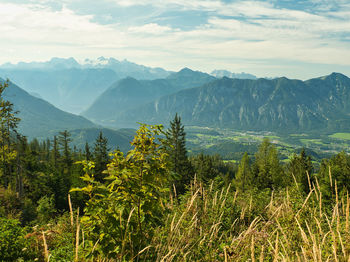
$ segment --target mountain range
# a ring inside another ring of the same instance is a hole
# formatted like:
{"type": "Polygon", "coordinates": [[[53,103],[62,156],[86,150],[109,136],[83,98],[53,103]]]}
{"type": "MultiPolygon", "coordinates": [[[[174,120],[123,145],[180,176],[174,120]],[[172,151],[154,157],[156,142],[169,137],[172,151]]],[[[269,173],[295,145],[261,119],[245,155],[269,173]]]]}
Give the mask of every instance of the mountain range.
{"type": "Polygon", "coordinates": [[[215,70],[211,75],[187,68],[174,72],[140,66],[127,61],[102,58],[95,60],[86,60],[82,65],[72,58],[66,59],[55,58],[47,62],[8,64],[0,66],[0,76],[10,76],[19,80],[16,84],[27,86],[27,92],[12,83],[5,93],[5,97],[15,104],[15,109],[20,111],[21,124],[20,129],[26,136],[48,136],[62,130],[81,130],[74,132],[80,137],[88,137],[100,130],[102,125],[113,128],[137,128],[137,122],[153,124],[168,124],[177,112],[185,125],[192,125],[258,131],[270,131],[287,133],[296,132],[334,132],[347,131],[350,127],[350,80],[347,76],[337,73],[304,81],[283,77],[271,79],[259,78],[246,73],[236,74],[223,70],[215,70]],[[123,67],[130,72],[135,69],[153,74],[156,79],[139,79],[130,76],[119,79],[123,67]],[[70,107],[77,111],[84,109],[81,116],[62,111],[51,104],[50,99],[64,107],[70,107]],[[237,76],[231,78],[222,75],[237,76]],[[83,131],[87,128],[91,131],[83,131]]]}
{"type": "Polygon", "coordinates": [[[208,74],[197,71],[193,71],[187,68],[184,68],[178,72],[170,75],[166,79],[148,80],[139,80],[129,77],[121,80],[117,82],[110,87],[95,100],[95,101],[82,115],[100,124],[110,126],[117,126],[122,127],[121,123],[116,122],[120,113],[139,107],[155,100],[165,95],[171,94],[183,89],[200,86],[216,79],[216,78],[208,74]]]}
{"type": "Polygon", "coordinates": [[[160,97],[147,104],[118,113],[118,118],[114,121],[132,126],[135,122],[158,123],[168,123],[174,116],[176,112],[181,116],[184,124],[189,125],[229,128],[240,130],[273,131],[277,132],[348,131],[350,127],[350,79],[344,75],[336,73],[330,75],[305,81],[288,79],[284,77],[270,80],[266,79],[253,80],[224,78],[214,80],[198,87],[184,89],[174,93],[160,97]]]}
{"type": "Polygon", "coordinates": [[[79,113],[88,108],[99,95],[115,82],[126,77],[133,77],[137,79],[154,79],[166,77],[172,72],[159,68],[152,68],[130,62],[126,60],[120,61],[113,58],[108,58],[101,57],[95,60],[86,60],[81,64],[77,62],[74,58],[53,58],[49,61],[45,62],[36,62],[12,64],[8,63],[0,66],[0,77],[7,78],[16,83],[28,92],[36,94],[62,110],[74,113],[79,113]]]}

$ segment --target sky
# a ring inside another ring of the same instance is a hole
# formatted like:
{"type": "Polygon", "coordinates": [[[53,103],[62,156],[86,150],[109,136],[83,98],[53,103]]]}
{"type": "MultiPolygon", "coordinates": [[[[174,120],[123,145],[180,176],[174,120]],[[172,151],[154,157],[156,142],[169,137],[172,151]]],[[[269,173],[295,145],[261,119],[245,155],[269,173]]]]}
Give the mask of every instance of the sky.
{"type": "Polygon", "coordinates": [[[177,71],[184,67],[209,73],[215,69],[225,69],[235,73],[246,72],[262,77],[270,77],[285,76],[291,78],[305,79],[337,72],[350,76],[350,0],[269,0],[265,1],[219,0],[32,0],[0,0],[0,64],[8,62],[15,63],[22,61],[46,61],[54,57],[73,57],[79,61],[89,58],[93,59],[102,56],[115,58],[119,60],[125,59],[143,65],[177,71]]]}

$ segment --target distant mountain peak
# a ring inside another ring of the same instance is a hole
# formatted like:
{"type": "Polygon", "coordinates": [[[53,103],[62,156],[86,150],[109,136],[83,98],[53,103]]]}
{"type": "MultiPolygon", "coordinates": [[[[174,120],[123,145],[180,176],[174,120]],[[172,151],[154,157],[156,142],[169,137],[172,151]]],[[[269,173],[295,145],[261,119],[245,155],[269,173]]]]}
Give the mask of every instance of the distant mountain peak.
{"type": "Polygon", "coordinates": [[[226,77],[230,78],[243,79],[256,79],[258,78],[254,75],[247,73],[243,72],[239,73],[234,73],[227,70],[215,70],[211,72],[211,76],[212,75],[218,78],[226,77]]]}
{"type": "Polygon", "coordinates": [[[104,61],[109,60],[103,56],[101,56],[96,59],[99,61],[104,61]]]}
{"type": "Polygon", "coordinates": [[[195,71],[187,67],[185,67],[181,69],[178,73],[189,72],[195,72],[195,71]]]}
{"type": "Polygon", "coordinates": [[[347,76],[341,73],[336,72],[332,72],[331,74],[325,76],[319,77],[319,79],[324,80],[334,80],[341,79],[341,80],[350,79],[347,76]]]}
{"type": "Polygon", "coordinates": [[[206,73],[199,71],[195,71],[187,67],[186,67],[184,68],[183,68],[179,71],[171,74],[166,78],[171,79],[175,79],[182,78],[197,77],[201,76],[203,77],[216,79],[214,77],[206,73]]]}

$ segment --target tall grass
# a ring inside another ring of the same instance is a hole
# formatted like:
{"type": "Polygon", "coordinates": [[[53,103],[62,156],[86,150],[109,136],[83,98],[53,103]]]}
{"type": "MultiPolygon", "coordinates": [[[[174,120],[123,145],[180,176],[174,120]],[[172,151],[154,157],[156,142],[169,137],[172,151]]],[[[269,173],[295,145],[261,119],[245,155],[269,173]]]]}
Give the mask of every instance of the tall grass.
{"type": "Polygon", "coordinates": [[[336,181],[333,181],[333,189],[335,194],[334,205],[327,208],[322,202],[322,193],[317,181],[313,184],[310,183],[310,193],[303,198],[297,187],[272,194],[264,209],[254,210],[263,202],[267,200],[265,192],[242,193],[230,191],[230,186],[218,191],[213,189],[213,185],[206,189],[199,181],[194,181],[188,194],[182,206],[174,209],[168,217],[165,227],[159,228],[158,238],[154,239],[155,252],[154,261],[350,261],[349,207],[350,203],[348,193],[339,196],[336,181]]]}
{"type": "MultiPolygon", "coordinates": [[[[324,203],[321,190],[317,181],[309,184],[310,190],[309,195],[303,195],[297,186],[277,192],[264,191],[238,192],[232,189],[231,185],[217,190],[214,183],[206,187],[199,180],[194,180],[187,194],[179,200],[169,201],[169,211],[163,224],[157,228],[152,241],[135,255],[134,260],[143,261],[257,261],[350,261],[350,238],[349,217],[350,201],[348,192],[339,194],[336,181],[332,181],[332,187],[334,199],[329,203],[324,203]]],[[[75,213],[71,207],[70,216],[67,216],[66,223],[72,228],[73,248],[72,256],[75,261],[122,261],[118,258],[110,260],[100,257],[89,260],[84,255],[84,235],[80,226],[79,211],[75,213]]],[[[50,243],[44,242],[45,261],[49,258],[50,243]]],[[[131,211],[129,218],[133,215],[131,211]]]]}

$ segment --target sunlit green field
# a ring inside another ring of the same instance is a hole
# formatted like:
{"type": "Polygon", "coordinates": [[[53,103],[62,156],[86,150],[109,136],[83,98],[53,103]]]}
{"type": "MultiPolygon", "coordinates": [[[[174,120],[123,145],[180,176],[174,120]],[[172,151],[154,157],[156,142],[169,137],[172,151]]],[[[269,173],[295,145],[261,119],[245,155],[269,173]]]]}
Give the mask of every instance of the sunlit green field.
{"type": "MultiPolygon", "coordinates": [[[[186,126],[187,139],[189,151],[195,153],[204,152],[202,153],[212,154],[216,153],[222,155],[225,159],[240,160],[231,158],[229,157],[241,157],[237,154],[233,154],[237,148],[247,147],[254,145],[259,145],[264,138],[269,138],[271,142],[276,145],[281,155],[281,160],[286,160],[294,153],[301,148],[306,148],[315,152],[318,156],[319,160],[327,156],[343,150],[346,152],[350,153],[349,148],[350,133],[340,133],[319,135],[311,134],[279,134],[271,132],[246,131],[242,131],[226,129],[191,126],[190,126],[186,126]]],[[[253,152],[247,152],[253,155],[253,152]]]]}
{"type": "Polygon", "coordinates": [[[338,139],[346,140],[350,140],[350,133],[336,133],[331,135],[330,136],[330,137],[338,139]]]}

